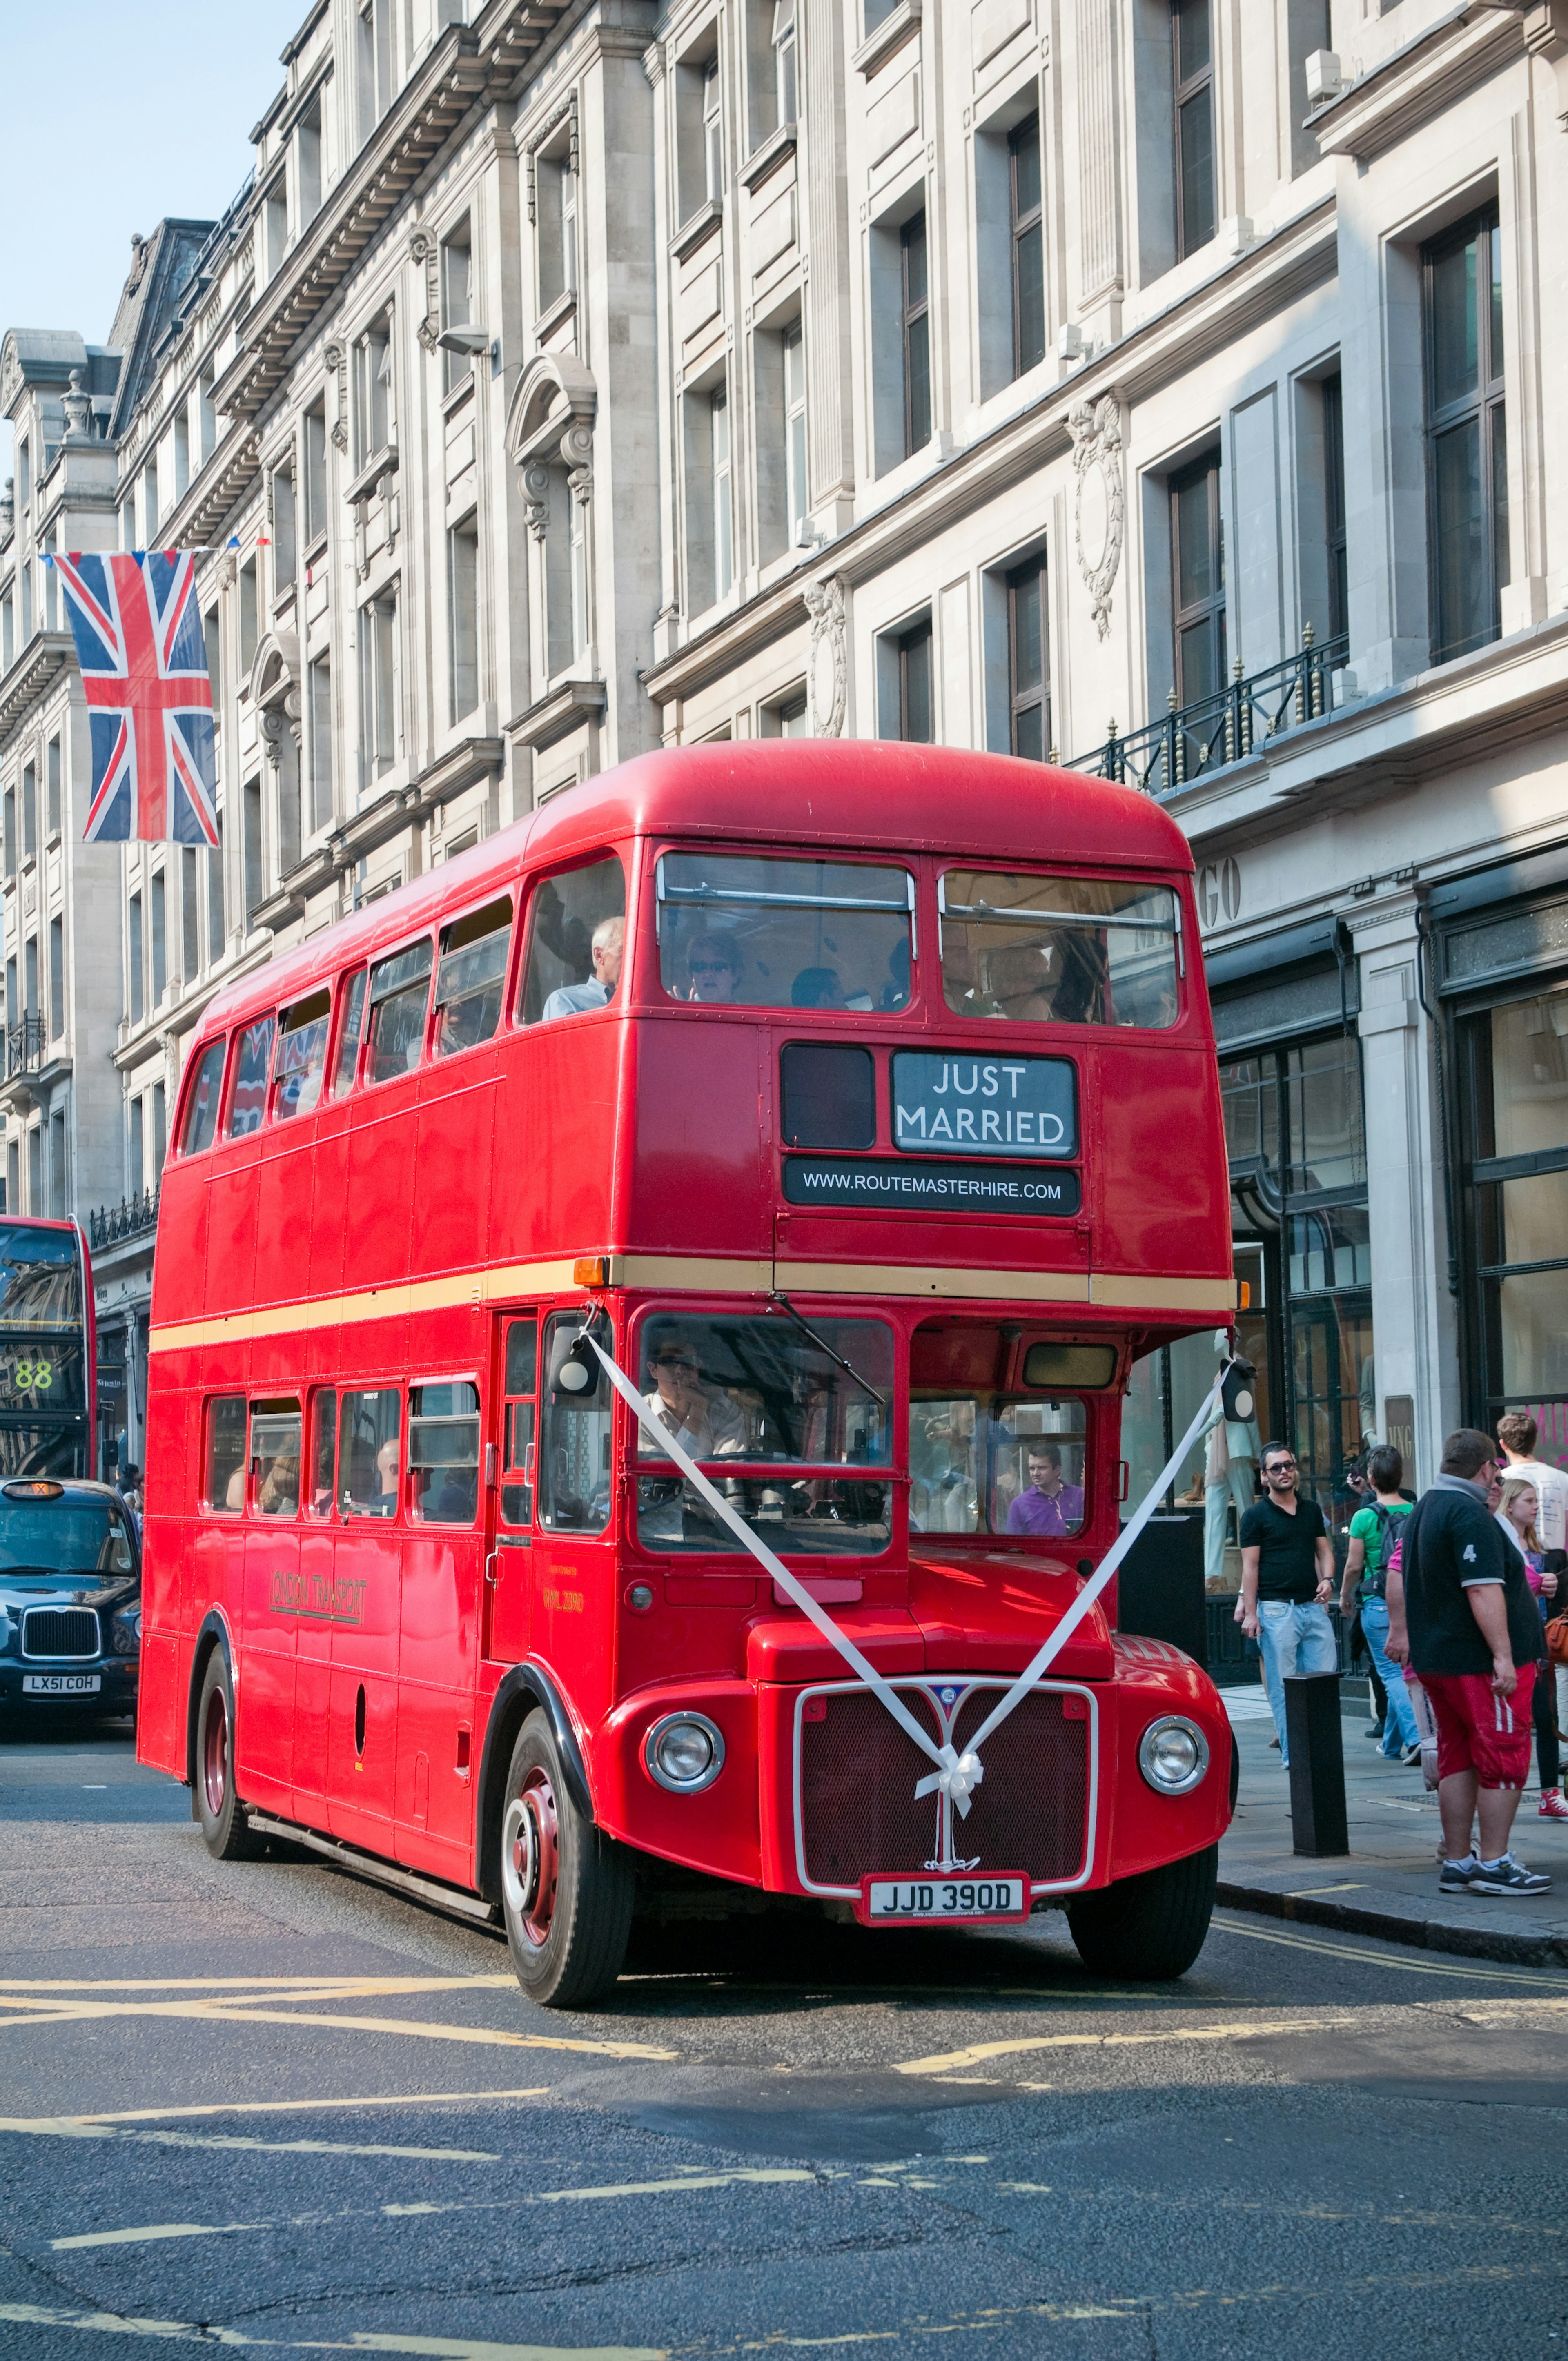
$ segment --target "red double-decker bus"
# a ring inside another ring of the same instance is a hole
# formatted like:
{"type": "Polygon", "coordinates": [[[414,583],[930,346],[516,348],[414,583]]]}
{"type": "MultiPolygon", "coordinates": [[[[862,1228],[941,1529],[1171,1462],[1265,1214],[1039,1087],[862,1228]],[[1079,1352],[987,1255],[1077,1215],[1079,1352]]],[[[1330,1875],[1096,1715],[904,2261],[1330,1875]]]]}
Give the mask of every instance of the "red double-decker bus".
{"type": "Polygon", "coordinates": [[[1230,1797],[1229,1728],[1207,1676],[1172,1646],[1117,1634],[1112,1589],[1072,1626],[1073,1603],[1119,1533],[1121,1402],[1135,1357],[1233,1312],[1225,1149],[1185,839],[1156,806],[1120,787],[1005,759],[893,743],[772,742],[659,752],[585,785],[243,981],[207,1009],[188,1061],[163,1187],[150,1335],[140,1757],[187,1781],[212,1851],[229,1858],[284,1833],[506,1927],[521,1984],[540,2000],[579,2005],[614,1982],[633,1916],[784,1895],[889,1924],[1017,1918],[1060,1905],[1089,1964],[1119,1974],[1179,1973],[1203,1941],[1230,1797]],[[1060,1653],[992,1730],[985,1724],[1058,1625],[1060,1653]]]}

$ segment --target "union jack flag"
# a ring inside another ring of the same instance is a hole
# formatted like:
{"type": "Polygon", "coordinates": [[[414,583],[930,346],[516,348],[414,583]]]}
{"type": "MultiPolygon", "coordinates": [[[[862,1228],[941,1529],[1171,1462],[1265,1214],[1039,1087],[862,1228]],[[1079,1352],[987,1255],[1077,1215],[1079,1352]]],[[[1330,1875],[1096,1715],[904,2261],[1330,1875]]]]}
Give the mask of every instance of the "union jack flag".
{"type": "Polygon", "coordinates": [[[190,552],[56,555],[91,719],[93,785],[83,840],[146,840],[217,846],[215,757],[211,688],[190,552]]]}

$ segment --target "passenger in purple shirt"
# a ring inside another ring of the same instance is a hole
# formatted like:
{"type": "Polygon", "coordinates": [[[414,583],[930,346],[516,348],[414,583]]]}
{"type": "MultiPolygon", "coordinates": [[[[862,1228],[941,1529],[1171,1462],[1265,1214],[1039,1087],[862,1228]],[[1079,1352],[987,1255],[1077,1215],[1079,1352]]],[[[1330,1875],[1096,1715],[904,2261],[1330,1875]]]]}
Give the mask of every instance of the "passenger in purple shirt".
{"type": "Polygon", "coordinates": [[[1052,1442],[1029,1445],[1027,1462],[1030,1488],[1014,1499],[1008,1511],[1007,1531],[1011,1533],[1065,1536],[1082,1523],[1084,1501],[1083,1488],[1064,1483],[1060,1448],[1052,1442]]]}

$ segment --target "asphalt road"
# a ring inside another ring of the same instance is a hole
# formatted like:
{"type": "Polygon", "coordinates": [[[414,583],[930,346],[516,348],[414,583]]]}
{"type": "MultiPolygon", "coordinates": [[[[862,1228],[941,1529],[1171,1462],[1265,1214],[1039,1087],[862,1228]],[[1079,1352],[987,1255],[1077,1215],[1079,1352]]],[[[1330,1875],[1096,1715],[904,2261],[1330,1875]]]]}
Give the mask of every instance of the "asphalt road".
{"type": "Polygon", "coordinates": [[[1079,1966],[1059,1916],[1000,1935],[881,1936],[787,1917],[664,1933],[637,1949],[612,2008],[575,2017],[532,2009],[517,1992],[503,1943],[303,1859],[215,1865],[189,1820],[185,1792],[136,1766],[126,1732],[39,1726],[0,1737],[0,2354],[87,2361],[202,2341],[244,2351],[395,2353],[471,2357],[764,2354],[869,2345],[896,2354],[1146,2361],[1223,2356],[1546,2355],[1568,2342],[1568,2265],[1561,2191],[1568,2089],[1568,1976],[1450,1960],[1223,1913],[1194,1972],[1155,1991],[1098,1986],[1079,1966]]]}

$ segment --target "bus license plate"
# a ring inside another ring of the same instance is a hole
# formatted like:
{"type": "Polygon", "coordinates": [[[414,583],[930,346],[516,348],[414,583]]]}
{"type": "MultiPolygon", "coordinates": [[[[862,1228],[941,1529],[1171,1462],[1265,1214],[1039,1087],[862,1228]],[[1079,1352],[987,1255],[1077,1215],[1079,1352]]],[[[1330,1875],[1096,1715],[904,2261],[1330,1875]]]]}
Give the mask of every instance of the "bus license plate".
{"type": "Polygon", "coordinates": [[[39,1675],[24,1675],[23,1688],[25,1694],[45,1696],[80,1695],[96,1693],[101,1690],[102,1682],[100,1675],[71,1674],[39,1675]]]}
{"type": "Polygon", "coordinates": [[[863,1878],[857,1915],[868,1925],[1007,1921],[1021,1921],[1030,1915],[1029,1880],[1021,1874],[992,1874],[980,1877],[863,1878]]]}

